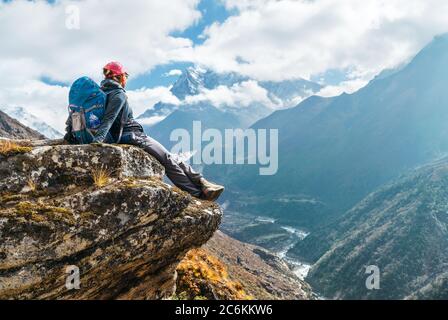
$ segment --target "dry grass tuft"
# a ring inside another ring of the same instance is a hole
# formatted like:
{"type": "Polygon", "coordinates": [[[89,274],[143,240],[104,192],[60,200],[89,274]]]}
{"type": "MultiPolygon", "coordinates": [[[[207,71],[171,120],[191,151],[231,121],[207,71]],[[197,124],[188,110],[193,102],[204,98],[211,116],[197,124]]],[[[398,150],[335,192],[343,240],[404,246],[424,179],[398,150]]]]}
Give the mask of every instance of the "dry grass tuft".
{"type": "Polygon", "coordinates": [[[249,300],[253,299],[245,291],[242,285],[238,282],[231,279],[228,273],[227,267],[217,258],[211,255],[203,249],[194,249],[189,251],[183,261],[178,265],[177,270],[178,275],[177,282],[177,298],[184,300],[202,299],[249,300]]]}
{"type": "Polygon", "coordinates": [[[107,185],[110,181],[111,177],[111,172],[106,168],[102,167],[99,167],[92,169],[92,178],[94,183],[96,187],[101,188],[107,185]]]}
{"type": "Polygon", "coordinates": [[[17,144],[13,142],[6,140],[0,140],[0,155],[7,156],[9,156],[17,154],[30,152],[32,149],[31,147],[23,146],[17,144]]]}
{"type": "Polygon", "coordinates": [[[36,191],[36,184],[32,178],[29,178],[27,182],[27,185],[31,193],[32,192],[36,191]]]}

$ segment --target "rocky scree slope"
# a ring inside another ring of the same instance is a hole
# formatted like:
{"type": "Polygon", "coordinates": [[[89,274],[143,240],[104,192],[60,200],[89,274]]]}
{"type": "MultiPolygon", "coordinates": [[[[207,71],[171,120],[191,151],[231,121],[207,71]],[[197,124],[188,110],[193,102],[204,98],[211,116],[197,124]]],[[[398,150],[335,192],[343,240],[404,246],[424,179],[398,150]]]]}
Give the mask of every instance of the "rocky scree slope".
{"type": "Polygon", "coordinates": [[[176,267],[190,249],[203,245],[214,234],[220,223],[223,211],[216,204],[197,200],[185,193],[162,182],[163,168],[158,162],[141,150],[130,146],[98,145],[73,146],[30,142],[31,147],[0,155],[0,299],[157,299],[171,297],[175,291],[176,267]],[[70,290],[66,288],[68,266],[77,266],[80,272],[80,290],[70,290]]]}
{"type": "Polygon", "coordinates": [[[309,285],[295,276],[286,263],[275,255],[260,247],[240,242],[226,235],[218,230],[211,239],[201,248],[191,250],[177,267],[177,287],[174,299],[188,300],[192,299],[229,300],[313,300],[317,298],[309,285]]]}
{"type": "Polygon", "coordinates": [[[0,138],[19,139],[44,139],[44,136],[38,132],[28,127],[27,127],[8,115],[0,110],[0,138]]]}

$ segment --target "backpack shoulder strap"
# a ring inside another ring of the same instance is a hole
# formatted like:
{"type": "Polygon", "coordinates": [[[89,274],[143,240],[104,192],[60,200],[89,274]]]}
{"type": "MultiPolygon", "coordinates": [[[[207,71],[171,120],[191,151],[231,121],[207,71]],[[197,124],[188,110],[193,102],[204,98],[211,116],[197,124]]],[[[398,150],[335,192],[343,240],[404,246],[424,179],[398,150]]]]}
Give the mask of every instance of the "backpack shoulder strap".
{"type": "MultiPolygon", "coordinates": [[[[118,137],[116,143],[120,143],[119,142],[121,139],[124,127],[128,120],[129,106],[127,101],[127,97],[125,94],[126,99],[125,105],[123,106],[121,119],[120,120],[120,128],[118,137]]],[[[106,104],[107,106],[107,101],[109,97],[109,95],[121,91],[124,93],[125,93],[125,90],[122,88],[117,88],[117,89],[106,92],[106,104]]]]}

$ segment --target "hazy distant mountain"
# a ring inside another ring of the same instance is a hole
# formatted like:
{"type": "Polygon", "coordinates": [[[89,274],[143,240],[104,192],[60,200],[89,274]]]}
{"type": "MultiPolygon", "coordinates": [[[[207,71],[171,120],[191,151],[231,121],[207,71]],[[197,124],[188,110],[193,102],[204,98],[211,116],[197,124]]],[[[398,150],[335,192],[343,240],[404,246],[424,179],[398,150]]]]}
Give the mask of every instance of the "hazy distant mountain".
{"type": "Polygon", "coordinates": [[[33,140],[38,139],[44,139],[45,137],[41,134],[34,130],[25,126],[5,113],[0,110],[0,137],[4,138],[13,139],[29,139],[33,140]]]}
{"type": "MultiPolygon", "coordinates": [[[[173,85],[170,90],[172,94],[182,101],[188,96],[193,96],[199,94],[201,89],[214,89],[220,85],[231,86],[236,83],[239,83],[249,79],[241,76],[235,73],[230,73],[218,74],[212,71],[203,69],[199,67],[187,67],[182,73],[173,85]]],[[[167,103],[159,102],[154,107],[147,110],[137,118],[142,119],[146,119],[156,117],[158,118],[167,116],[179,108],[177,105],[167,103]]]]}
{"type": "Polygon", "coordinates": [[[201,87],[204,87],[204,77],[205,71],[197,68],[191,67],[186,68],[188,69],[183,70],[182,74],[174,84],[171,89],[171,92],[180,100],[184,100],[187,96],[194,95],[198,94],[201,87]]]}
{"type": "Polygon", "coordinates": [[[279,100],[287,107],[291,107],[296,105],[304,98],[312,95],[320,91],[323,87],[316,83],[302,79],[292,79],[294,80],[274,81],[264,81],[259,83],[261,87],[265,88],[268,92],[269,97],[274,101],[279,100]]]}
{"type": "MultiPolygon", "coordinates": [[[[202,90],[213,90],[220,86],[231,87],[252,79],[232,72],[228,73],[218,73],[198,67],[190,67],[184,70],[182,74],[170,89],[173,95],[175,96],[182,102],[180,106],[172,104],[160,102],[155,105],[146,111],[138,117],[139,121],[150,123],[146,128],[150,127],[177,110],[185,111],[190,109],[194,109],[195,104],[200,104],[202,110],[207,106],[212,106],[210,102],[206,101],[195,103],[186,103],[184,99],[200,94],[202,90]]],[[[301,100],[320,90],[322,87],[318,84],[301,79],[276,82],[258,82],[259,86],[267,90],[268,97],[273,104],[283,106],[290,106],[299,100],[301,100]]],[[[244,127],[248,127],[258,120],[272,113],[272,108],[261,103],[253,103],[249,106],[229,105],[224,105],[219,107],[223,112],[231,114],[238,118],[239,124],[244,127]]]]}
{"type": "Polygon", "coordinates": [[[162,102],[158,102],[153,106],[154,107],[145,111],[145,112],[138,116],[138,120],[143,124],[149,123],[151,125],[161,121],[178,108],[177,107],[176,105],[162,102]]]}
{"type": "Polygon", "coordinates": [[[315,232],[302,242],[305,246],[314,243],[308,250],[321,256],[312,269],[307,279],[318,292],[329,298],[348,299],[402,299],[407,298],[448,299],[448,158],[441,160],[416,170],[370,195],[332,225],[315,232]],[[365,285],[366,269],[369,265],[379,266],[380,274],[380,290],[368,290],[365,285]]]}
{"type": "Polygon", "coordinates": [[[240,119],[234,115],[223,111],[207,104],[199,104],[186,108],[180,109],[173,112],[162,121],[150,127],[146,127],[145,130],[150,136],[156,139],[169,149],[174,143],[170,139],[171,132],[175,129],[185,129],[191,133],[192,131],[194,121],[201,121],[202,129],[214,128],[220,130],[235,128],[241,126],[240,119]]]}
{"type": "Polygon", "coordinates": [[[61,138],[63,135],[58,131],[47,124],[43,121],[39,119],[35,116],[27,112],[24,108],[20,107],[6,107],[2,106],[0,109],[6,113],[10,116],[16,119],[21,123],[39,132],[48,138],[53,139],[61,138]]]}
{"type": "Polygon", "coordinates": [[[436,38],[407,65],[396,72],[379,77],[354,94],[343,94],[335,98],[310,97],[295,108],[278,111],[256,123],[253,128],[279,129],[279,170],[276,176],[259,176],[258,168],[245,166],[216,167],[208,172],[224,183],[236,194],[231,204],[239,201],[239,194],[251,195],[267,201],[272,198],[272,203],[261,208],[254,199],[255,206],[245,206],[244,210],[266,215],[275,210],[291,217],[311,228],[329,222],[330,213],[341,214],[350,208],[369,193],[409,169],[447,153],[448,149],[448,96],[447,92],[448,58],[448,35],[436,38]],[[314,199],[314,203],[325,208],[317,211],[324,215],[316,219],[316,210],[303,210],[303,204],[299,201],[286,207],[279,207],[275,201],[285,195],[314,199]]]}
{"type": "Polygon", "coordinates": [[[213,71],[204,69],[200,67],[190,67],[185,69],[180,77],[174,84],[171,90],[174,95],[180,100],[184,100],[188,96],[193,96],[199,94],[202,88],[209,89],[209,90],[214,89],[221,85],[229,87],[237,83],[249,80],[249,78],[233,72],[225,73],[217,73],[213,71]]]}

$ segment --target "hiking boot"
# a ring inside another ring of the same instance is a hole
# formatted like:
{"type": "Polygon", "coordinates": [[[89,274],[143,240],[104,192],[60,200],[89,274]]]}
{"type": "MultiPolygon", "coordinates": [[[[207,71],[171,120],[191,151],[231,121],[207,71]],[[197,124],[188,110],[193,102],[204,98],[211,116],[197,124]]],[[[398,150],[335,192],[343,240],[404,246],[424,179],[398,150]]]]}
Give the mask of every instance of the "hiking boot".
{"type": "Polygon", "coordinates": [[[218,199],[225,189],[224,186],[219,185],[212,183],[208,181],[204,178],[201,178],[200,182],[201,184],[203,196],[202,194],[202,198],[205,200],[211,201],[215,201],[218,199]]]}

